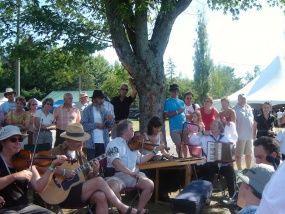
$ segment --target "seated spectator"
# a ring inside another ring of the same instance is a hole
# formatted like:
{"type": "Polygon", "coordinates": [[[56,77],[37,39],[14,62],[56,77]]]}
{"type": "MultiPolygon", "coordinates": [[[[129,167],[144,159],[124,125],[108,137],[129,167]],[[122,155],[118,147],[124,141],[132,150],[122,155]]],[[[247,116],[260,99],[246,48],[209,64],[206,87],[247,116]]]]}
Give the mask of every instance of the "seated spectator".
{"type": "Polygon", "coordinates": [[[277,214],[284,213],[285,209],[284,197],[285,187],[284,182],[285,184],[285,178],[284,174],[285,170],[285,164],[282,164],[272,176],[270,180],[265,187],[263,191],[261,200],[259,205],[256,211],[256,214],[277,214]]]}
{"type": "Polygon", "coordinates": [[[281,160],[281,158],[280,147],[278,143],[274,138],[268,137],[263,136],[254,141],[253,146],[254,144],[254,155],[257,164],[262,163],[271,165],[273,164],[266,159],[267,156],[271,156],[280,160],[281,160]]]}
{"type": "MultiPolygon", "coordinates": [[[[265,164],[257,164],[247,171],[245,175],[241,174],[243,173],[238,173],[237,176],[240,177],[243,182],[240,187],[238,197],[237,205],[242,208],[244,208],[248,206],[258,206],[262,197],[262,194],[266,184],[267,184],[274,172],[275,172],[273,167],[269,165],[265,164]]],[[[248,208],[244,209],[242,209],[239,213],[243,214],[248,212],[245,212],[248,208]]]]}
{"type": "Polygon", "coordinates": [[[42,105],[42,109],[38,110],[35,114],[34,117],[34,121],[35,133],[37,134],[34,134],[33,142],[35,145],[37,141],[38,144],[50,143],[51,149],[52,147],[52,142],[53,142],[51,130],[56,130],[55,119],[53,116],[54,115],[50,113],[50,109],[52,109],[53,105],[54,102],[52,98],[46,98],[45,100],[44,98],[42,105]]]}
{"type": "MultiPolygon", "coordinates": [[[[224,163],[206,162],[207,163],[197,165],[198,176],[200,177],[201,176],[206,180],[213,182],[215,173],[219,173],[224,176],[227,182],[228,192],[229,190],[229,196],[232,197],[235,191],[235,176],[233,167],[228,163],[224,163]]],[[[224,127],[221,121],[215,120],[211,122],[210,129],[210,134],[207,136],[202,136],[200,140],[199,144],[202,145],[203,152],[207,157],[207,152],[208,142],[224,142],[229,143],[229,141],[225,135],[223,134],[224,128],[224,127]]]]}
{"type": "Polygon", "coordinates": [[[26,100],[23,98],[25,97],[17,97],[15,101],[16,103],[16,109],[9,111],[8,114],[6,122],[8,125],[12,125],[20,127],[21,133],[26,134],[28,129],[30,125],[30,117],[28,112],[24,110],[25,104],[26,106],[26,100]]]}

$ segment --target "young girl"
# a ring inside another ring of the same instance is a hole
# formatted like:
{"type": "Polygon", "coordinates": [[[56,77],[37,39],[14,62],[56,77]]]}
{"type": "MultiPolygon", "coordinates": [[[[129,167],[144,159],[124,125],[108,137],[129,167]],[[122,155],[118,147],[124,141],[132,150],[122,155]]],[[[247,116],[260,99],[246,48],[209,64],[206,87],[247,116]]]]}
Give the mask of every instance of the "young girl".
{"type": "Polygon", "coordinates": [[[189,144],[189,151],[192,156],[199,156],[199,154],[197,154],[193,151],[195,146],[192,145],[197,145],[197,141],[201,140],[200,139],[201,134],[202,136],[204,129],[205,131],[205,126],[203,122],[202,123],[202,118],[201,114],[199,110],[198,110],[192,113],[192,120],[190,124],[188,124],[188,128],[189,144]]]}
{"type": "Polygon", "coordinates": [[[199,132],[201,132],[205,130],[205,126],[203,122],[202,123],[202,118],[201,114],[199,110],[198,110],[194,112],[193,111],[193,115],[191,123],[193,124],[188,124],[188,135],[190,140],[191,135],[196,134],[199,132]],[[194,124],[196,125],[193,125],[194,124]]]}

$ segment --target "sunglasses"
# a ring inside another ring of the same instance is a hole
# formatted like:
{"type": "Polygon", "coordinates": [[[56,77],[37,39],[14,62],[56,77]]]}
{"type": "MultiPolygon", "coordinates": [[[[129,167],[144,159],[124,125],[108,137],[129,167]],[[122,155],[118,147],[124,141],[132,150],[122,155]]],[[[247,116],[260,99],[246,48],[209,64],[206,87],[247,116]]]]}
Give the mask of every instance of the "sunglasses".
{"type": "Polygon", "coordinates": [[[15,93],[6,93],[7,96],[14,94],[15,93]]]}
{"type": "Polygon", "coordinates": [[[54,105],[50,103],[46,103],[46,105],[52,106],[54,105]]]}
{"type": "Polygon", "coordinates": [[[23,142],[24,139],[21,137],[17,138],[15,137],[11,137],[10,140],[10,142],[14,143],[19,142],[23,142]]]}
{"type": "Polygon", "coordinates": [[[129,90],[125,88],[121,88],[121,90],[127,91],[129,90]]]}

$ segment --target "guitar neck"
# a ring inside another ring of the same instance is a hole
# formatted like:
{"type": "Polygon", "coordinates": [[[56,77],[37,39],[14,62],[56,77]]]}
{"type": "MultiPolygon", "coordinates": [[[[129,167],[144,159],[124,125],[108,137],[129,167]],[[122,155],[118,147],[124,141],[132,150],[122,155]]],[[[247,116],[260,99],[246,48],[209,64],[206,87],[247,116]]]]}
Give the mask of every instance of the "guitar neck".
{"type": "Polygon", "coordinates": [[[76,174],[77,174],[82,171],[92,166],[93,166],[93,161],[96,160],[100,161],[101,160],[107,157],[106,154],[103,154],[95,158],[80,166],[74,170],[76,174]]]}

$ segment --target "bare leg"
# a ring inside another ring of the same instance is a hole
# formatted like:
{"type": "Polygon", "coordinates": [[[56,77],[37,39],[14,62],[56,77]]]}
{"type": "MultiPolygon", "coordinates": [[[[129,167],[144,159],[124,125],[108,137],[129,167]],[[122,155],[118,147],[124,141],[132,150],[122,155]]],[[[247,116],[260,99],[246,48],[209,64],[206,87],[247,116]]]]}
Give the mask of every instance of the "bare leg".
{"type": "Polygon", "coordinates": [[[190,157],[190,155],[189,150],[187,145],[183,145],[182,149],[183,147],[183,157],[186,158],[190,157]]]}
{"type": "Polygon", "coordinates": [[[251,167],[252,156],[250,155],[245,155],[246,168],[248,169],[252,168],[251,167]]]}
{"type": "MultiPolygon", "coordinates": [[[[114,205],[117,209],[124,213],[126,213],[128,209],[128,207],[119,200],[114,193],[110,188],[103,178],[99,177],[94,177],[96,178],[93,178],[84,182],[82,189],[82,193],[81,197],[83,201],[87,201],[96,191],[101,191],[105,193],[106,197],[110,203],[114,205]]],[[[137,212],[137,210],[136,209],[132,209],[132,214],[137,212]]]]}
{"type": "Polygon", "coordinates": [[[110,180],[106,182],[113,191],[119,200],[121,200],[121,196],[120,192],[123,188],[123,186],[117,181],[113,179],[110,180]]]}
{"type": "Polygon", "coordinates": [[[237,164],[237,170],[241,170],[241,156],[235,156],[236,166],[237,164]]]}
{"type": "Polygon", "coordinates": [[[96,213],[104,214],[108,214],[108,205],[105,193],[104,193],[100,191],[97,191],[92,194],[94,195],[91,195],[90,199],[90,203],[92,204],[96,204],[96,213]]]}
{"type": "Polygon", "coordinates": [[[138,182],[137,187],[141,189],[142,191],[139,200],[137,208],[139,210],[143,210],[147,203],[150,199],[154,189],[154,185],[152,181],[149,179],[145,177],[140,177],[138,182]]]}

